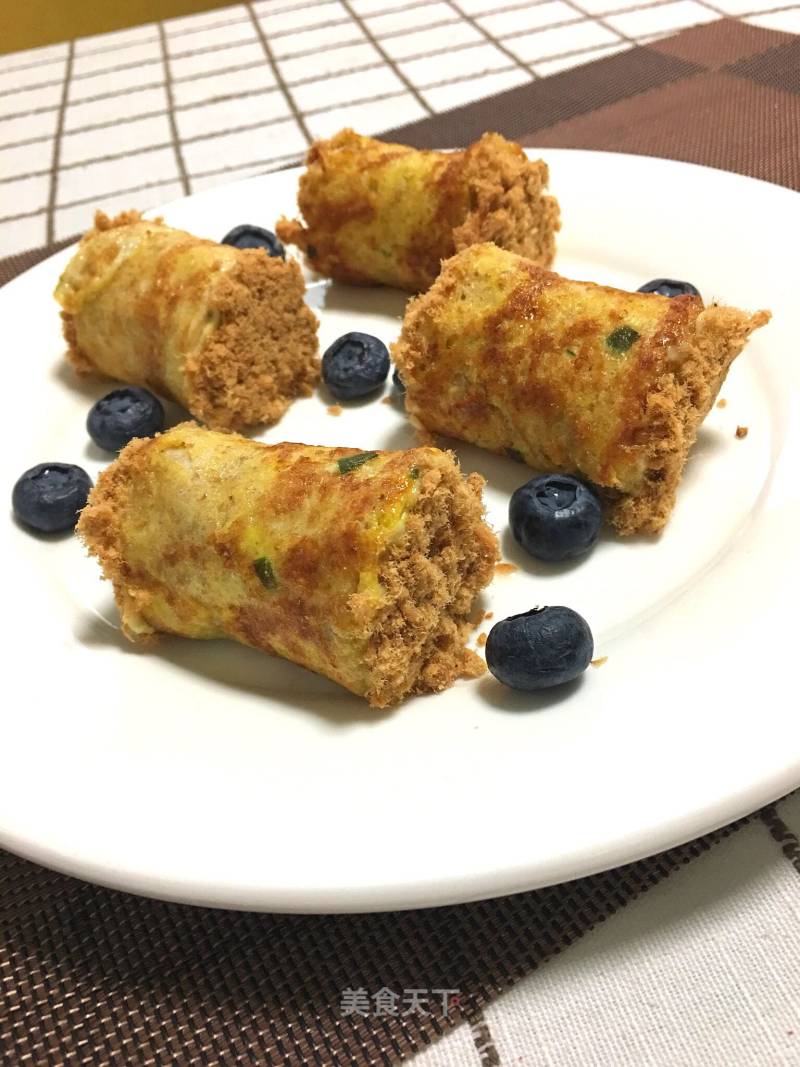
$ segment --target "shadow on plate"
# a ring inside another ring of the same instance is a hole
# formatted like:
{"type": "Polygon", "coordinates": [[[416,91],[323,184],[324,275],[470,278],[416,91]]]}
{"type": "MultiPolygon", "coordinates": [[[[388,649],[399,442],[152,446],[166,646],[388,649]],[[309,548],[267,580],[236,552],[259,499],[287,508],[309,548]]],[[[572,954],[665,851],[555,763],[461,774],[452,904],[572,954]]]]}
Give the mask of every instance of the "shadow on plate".
{"type": "Polygon", "coordinates": [[[420,443],[415,430],[411,423],[407,421],[396,425],[393,425],[389,432],[381,440],[380,448],[387,451],[405,450],[419,447],[420,443]]]}
{"type": "Polygon", "coordinates": [[[116,383],[109,379],[87,375],[79,375],[65,357],[59,359],[53,364],[51,372],[54,379],[60,384],[66,387],[73,392],[82,394],[87,400],[87,415],[90,406],[113,388],[119,387],[120,383],[116,383]]]}
{"type": "Polygon", "coordinates": [[[84,645],[113,648],[126,655],[151,657],[194,676],[198,680],[237,690],[300,711],[310,712],[338,727],[359,722],[379,722],[397,709],[375,709],[336,684],[299,666],[232,641],[223,640],[195,641],[186,638],[166,636],[146,646],[130,643],[121,631],[99,613],[84,614],[76,625],[75,636],[84,645]]]}
{"type": "Polygon", "coordinates": [[[690,451],[684,472],[684,477],[692,477],[698,464],[705,463],[711,458],[731,445],[729,438],[721,429],[705,424],[700,427],[696,440],[690,451]]]}
{"type": "Polygon", "coordinates": [[[371,393],[361,397],[350,399],[340,399],[335,397],[321,378],[316,387],[316,393],[319,399],[326,407],[337,406],[342,408],[342,415],[346,415],[349,410],[355,410],[366,407],[372,404],[380,403],[382,386],[371,393]]]}
{"type": "Polygon", "coordinates": [[[12,510],[9,510],[9,519],[18,530],[28,536],[32,537],[36,540],[45,543],[64,541],[71,539],[75,534],[72,528],[61,531],[51,532],[40,531],[20,521],[16,516],[12,510]]]}
{"type": "Polygon", "coordinates": [[[402,319],[409,295],[388,287],[367,287],[349,286],[337,283],[324,283],[306,291],[306,300],[309,305],[327,311],[351,313],[360,320],[366,315],[372,315],[390,318],[398,321],[402,319]]]}
{"type": "Polygon", "coordinates": [[[516,714],[548,710],[576,696],[584,684],[585,674],[572,681],[549,689],[527,693],[513,690],[503,685],[488,672],[477,682],[476,691],[481,700],[499,711],[516,714]]]}

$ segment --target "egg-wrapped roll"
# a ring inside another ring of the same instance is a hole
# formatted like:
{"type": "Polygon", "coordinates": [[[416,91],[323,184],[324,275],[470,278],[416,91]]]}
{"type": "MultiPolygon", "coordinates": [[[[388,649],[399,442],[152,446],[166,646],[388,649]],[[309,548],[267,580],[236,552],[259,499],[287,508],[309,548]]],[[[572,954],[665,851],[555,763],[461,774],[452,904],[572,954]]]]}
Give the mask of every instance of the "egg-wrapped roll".
{"type": "Polygon", "coordinates": [[[753,331],[770,320],[766,310],[750,314],[731,307],[705,306],[699,297],[632,293],[587,282],[569,280],[489,243],[470,247],[446,262],[432,290],[409,303],[394,355],[406,387],[406,407],[411,417],[429,430],[444,433],[495,451],[518,456],[536,470],[579,474],[607,492],[609,521],[623,534],[661,531],[671,512],[687,454],[731,364],[753,331]]]}
{"type": "Polygon", "coordinates": [[[111,220],[100,212],[61,276],[55,294],[62,308],[63,327],[71,362],[80,373],[97,373],[132,384],[146,386],[178,402],[196,417],[214,427],[229,428],[276,422],[295,397],[309,394],[318,374],[316,318],[304,302],[304,283],[298,264],[267,256],[262,249],[241,249],[198,238],[130,211],[111,220]]]}
{"type": "Polygon", "coordinates": [[[329,140],[313,143],[306,158],[307,169],[299,180],[298,204],[305,222],[280,220],[276,230],[283,241],[301,247],[311,267],[320,273],[349,284],[384,284],[413,292],[425,290],[438,274],[441,260],[472,243],[490,241],[520,253],[547,267],[552,262],[559,219],[558,201],[544,193],[548,180],[548,167],[543,161],[529,161],[520,146],[490,132],[465,150],[450,153],[417,150],[403,145],[384,143],[345,129],[329,140]]]}
{"type": "Polygon", "coordinates": [[[285,443],[271,446],[186,423],[154,438],[133,440],[99,478],[78,523],[78,533],[112,581],[124,631],[133,641],[161,632],[196,638],[231,638],[323,674],[379,707],[394,704],[409,693],[441,690],[459,676],[482,673],[482,661],[465,647],[473,601],[492,576],[497,553],[496,539],[483,520],[481,476],[463,477],[452,455],[429,446],[401,452],[368,452],[285,443]]]}

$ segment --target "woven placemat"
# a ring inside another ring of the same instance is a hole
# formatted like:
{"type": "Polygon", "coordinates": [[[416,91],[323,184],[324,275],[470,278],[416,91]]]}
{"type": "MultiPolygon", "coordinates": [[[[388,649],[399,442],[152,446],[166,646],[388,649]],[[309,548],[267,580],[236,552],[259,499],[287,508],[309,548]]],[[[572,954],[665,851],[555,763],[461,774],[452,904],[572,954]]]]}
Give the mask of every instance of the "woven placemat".
{"type": "Polygon", "coordinates": [[[675,36],[525,85],[447,113],[389,131],[387,136],[425,148],[463,145],[479,137],[486,129],[495,129],[525,145],[629,152],[664,157],[733,171],[800,190],[800,37],[725,19],[686,30],[675,36]]]}
{"type": "MultiPolygon", "coordinates": [[[[363,916],[272,916],[194,908],[152,901],[89,885],[0,851],[0,1062],[17,1065],[108,1064],[391,1064],[421,1049],[466,1017],[481,1035],[481,1007],[495,995],[557,953],[621,907],[743,825],[743,821],[684,846],[610,872],[543,890],[463,906],[363,916]]],[[[800,41],[792,36],[723,20],[392,132],[418,146],[465,143],[491,128],[530,144],[637,151],[721,166],[800,189],[800,41]]],[[[51,247],[0,261],[0,285],[55,250],[51,247]]],[[[760,814],[779,842],[783,826],[773,805],[760,814]]],[[[484,1064],[498,1063],[490,1042],[481,1038],[484,1064]]]]}

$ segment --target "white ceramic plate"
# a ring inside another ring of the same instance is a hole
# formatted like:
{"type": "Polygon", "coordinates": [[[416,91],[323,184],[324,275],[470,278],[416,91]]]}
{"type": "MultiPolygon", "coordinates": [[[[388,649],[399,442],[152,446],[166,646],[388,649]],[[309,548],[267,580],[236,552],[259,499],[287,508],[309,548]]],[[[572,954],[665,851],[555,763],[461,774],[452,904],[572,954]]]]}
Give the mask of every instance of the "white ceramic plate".
{"type": "MultiPolygon", "coordinates": [[[[231,643],[165,640],[156,652],[138,652],[121,637],[110,589],[73,538],[36,539],[7,519],[1,529],[4,700],[0,712],[0,845],[51,867],[134,892],[200,904],[284,911],[372,910],[464,901],[566,880],[644,856],[723,824],[800,785],[800,724],[794,679],[797,650],[797,545],[800,528],[800,318],[796,285],[800,198],[783,188],[708,169],[625,155],[548,151],[564,221],[556,267],[565,274],[632,288],[655,276],[685,277],[707,298],[774,311],[774,321],[752,341],[722,390],[728,405],[710,414],[692,455],[672,520],[661,539],[603,540],[591,557],[572,567],[538,565],[515,547],[506,530],[508,494],[528,477],[524,466],[459,446],[463,466],[486,474],[489,516],[517,573],[495,579],[485,598],[496,619],[544,603],[569,604],[589,619],[604,666],[590,669],[578,685],[542,696],[514,695],[489,676],[380,714],[323,678],[231,643]],[[735,439],[737,424],[750,427],[746,440],[735,439]]],[[[109,385],[80,385],[64,364],[53,288],[68,251],[41,264],[0,291],[4,370],[2,470],[7,493],[21,471],[43,460],[77,461],[95,475],[107,460],[88,440],[83,426],[89,406],[109,385]]],[[[331,418],[323,393],[301,401],[262,438],[374,448],[406,448],[414,439],[398,404],[364,403],[331,418]]],[[[216,239],[240,221],[266,224],[293,210],[297,171],[288,171],[209,191],[166,207],[166,221],[216,239]]],[[[389,343],[398,331],[405,298],[394,292],[316,284],[308,294],[321,319],[321,348],[350,328],[373,332],[389,343]]]]}

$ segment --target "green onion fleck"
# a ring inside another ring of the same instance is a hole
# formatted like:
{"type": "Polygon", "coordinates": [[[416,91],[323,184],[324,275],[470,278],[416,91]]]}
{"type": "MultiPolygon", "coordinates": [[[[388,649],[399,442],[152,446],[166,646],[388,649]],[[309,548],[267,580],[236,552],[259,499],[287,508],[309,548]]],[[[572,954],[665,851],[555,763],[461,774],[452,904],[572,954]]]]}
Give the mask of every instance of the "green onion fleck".
{"type": "Polygon", "coordinates": [[[337,462],[340,474],[345,475],[356,469],[376,457],[378,453],[373,451],[356,454],[341,458],[337,462]]]}
{"type": "Polygon", "coordinates": [[[254,561],[253,567],[258,577],[265,588],[272,589],[277,588],[277,581],[271,563],[268,558],[262,556],[254,561]]]}
{"type": "Polygon", "coordinates": [[[567,356],[574,357],[576,356],[576,352],[572,349],[566,349],[565,351],[567,356]]]}
{"type": "Polygon", "coordinates": [[[625,353],[641,335],[630,326],[624,325],[615,329],[605,338],[605,344],[617,353],[625,353]]]}
{"type": "Polygon", "coordinates": [[[419,479],[420,471],[418,467],[412,467],[410,471],[410,478],[413,480],[419,479]]]}

